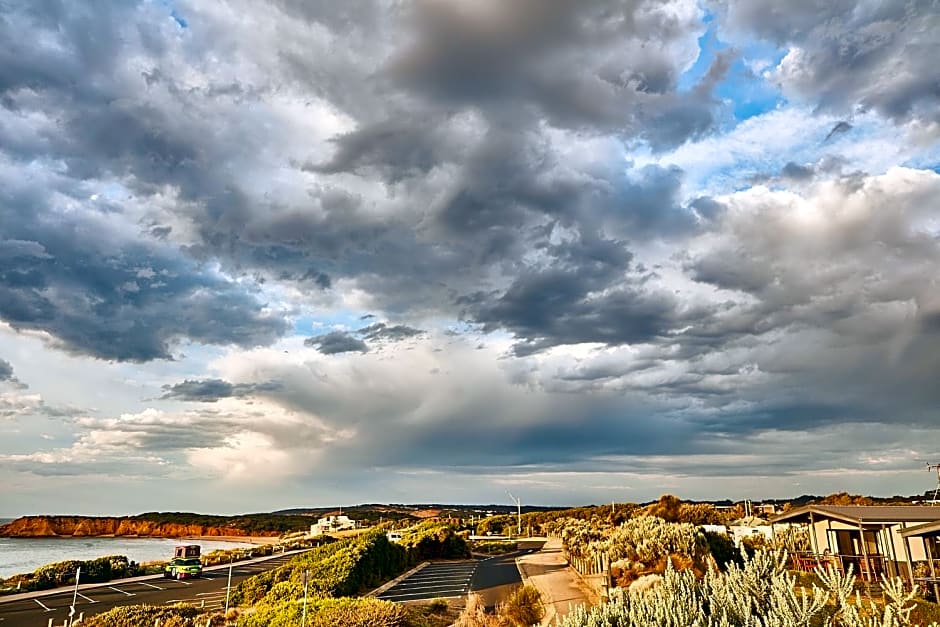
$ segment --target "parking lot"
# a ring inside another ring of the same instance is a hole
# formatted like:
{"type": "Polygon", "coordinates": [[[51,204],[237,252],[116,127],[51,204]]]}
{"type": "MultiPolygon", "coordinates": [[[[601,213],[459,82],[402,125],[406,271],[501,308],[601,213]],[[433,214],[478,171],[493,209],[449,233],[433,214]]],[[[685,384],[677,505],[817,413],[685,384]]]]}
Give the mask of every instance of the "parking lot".
{"type": "Polygon", "coordinates": [[[465,595],[469,592],[472,578],[480,563],[477,559],[468,561],[432,563],[417,572],[379,595],[380,599],[399,602],[422,601],[438,598],[455,598],[465,595]]]}
{"type": "MultiPolygon", "coordinates": [[[[47,625],[50,618],[59,626],[68,619],[69,608],[75,593],[76,612],[87,617],[123,605],[145,604],[154,605],[170,605],[178,603],[188,603],[209,609],[221,609],[224,605],[228,580],[228,566],[222,566],[205,570],[200,578],[182,580],[166,579],[159,577],[134,578],[129,580],[116,580],[106,583],[80,586],[77,595],[73,589],[65,588],[18,596],[26,598],[0,600],[0,627],[34,627],[47,625]]],[[[294,554],[286,554],[255,562],[242,562],[233,564],[232,586],[246,578],[277,566],[292,558],[294,554]]]]}

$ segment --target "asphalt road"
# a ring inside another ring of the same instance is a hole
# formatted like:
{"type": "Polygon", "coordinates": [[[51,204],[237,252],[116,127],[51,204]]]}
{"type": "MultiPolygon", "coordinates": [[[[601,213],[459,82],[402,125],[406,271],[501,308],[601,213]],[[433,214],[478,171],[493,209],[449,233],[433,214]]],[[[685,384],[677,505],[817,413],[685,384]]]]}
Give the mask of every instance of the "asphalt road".
{"type": "MultiPolygon", "coordinates": [[[[158,577],[140,581],[126,581],[118,580],[88,588],[80,588],[76,604],[77,613],[83,613],[86,617],[107,611],[117,606],[145,604],[152,605],[174,604],[180,602],[203,604],[208,608],[220,608],[224,606],[228,573],[228,567],[215,570],[205,571],[202,577],[180,581],[158,577]]],[[[47,627],[51,617],[55,626],[61,626],[68,618],[69,609],[73,596],[73,588],[63,588],[57,593],[26,599],[4,602],[0,598],[0,627],[47,627]]],[[[295,556],[298,552],[288,552],[287,554],[259,562],[233,564],[232,572],[232,586],[248,577],[276,567],[295,556]]]]}
{"type": "Polygon", "coordinates": [[[480,592],[499,587],[517,585],[521,583],[521,577],[515,562],[516,556],[528,554],[538,549],[528,549],[490,558],[442,562],[434,562],[379,595],[380,599],[399,602],[425,601],[437,598],[455,598],[463,596],[471,591],[480,592]]]}

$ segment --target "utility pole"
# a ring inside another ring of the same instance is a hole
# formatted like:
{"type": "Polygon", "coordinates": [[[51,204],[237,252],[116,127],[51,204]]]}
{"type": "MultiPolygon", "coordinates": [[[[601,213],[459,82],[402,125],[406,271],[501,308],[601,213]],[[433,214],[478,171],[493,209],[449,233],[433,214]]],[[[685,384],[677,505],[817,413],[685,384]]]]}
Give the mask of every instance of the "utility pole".
{"type": "Polygon", "coordinates": [[[511,494],[512,493],[507,491],[507,493],[517,506],[517,536],[521,536],[521,499],[518,499],[511,494]]]}

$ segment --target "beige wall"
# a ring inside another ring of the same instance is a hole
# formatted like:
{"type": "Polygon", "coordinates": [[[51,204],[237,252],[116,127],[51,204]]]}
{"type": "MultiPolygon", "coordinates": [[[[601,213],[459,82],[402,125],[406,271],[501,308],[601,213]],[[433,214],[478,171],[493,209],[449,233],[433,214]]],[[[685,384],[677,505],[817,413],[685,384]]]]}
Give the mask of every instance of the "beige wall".
{"type": "MultiPolygon", "coordinates": [[[[858,532],[858,526],[834,520],[817,520],[812,526],[817,548],[820,553],[824,552],[827,547],[833,554],[838,553],[838,548],[835,544],[835,540],[828,530],[848,530],[858,532]]],[[[905,541],[900,534],[903,528],[899,522],[887,527],[886,532],[882,532],[879,541],[879,547],[887,559],[896,559],[899,563],[906,564],[907,560],[904,545],[905,541]],[[894,552],[892,553],[890,544],[886,546],[886,533],[888,533],[894,546],[894,552]]],[[[909,543],[911,558],[914,562],[927,560],[923,540],[919,538],[911,538],[909,543]]]]}

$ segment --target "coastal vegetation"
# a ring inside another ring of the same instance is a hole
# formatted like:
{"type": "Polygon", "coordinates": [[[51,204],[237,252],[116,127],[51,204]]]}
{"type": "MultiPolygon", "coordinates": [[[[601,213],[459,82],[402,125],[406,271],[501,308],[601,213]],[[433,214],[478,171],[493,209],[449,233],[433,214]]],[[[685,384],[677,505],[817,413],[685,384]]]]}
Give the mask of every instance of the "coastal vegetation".
{"type": "Polygon", "coordinates": [[[399,544],[388,541],[385,527],[374,529],[356,537],[336,541],[300,555],[277,568],[246,579],[233,589],[231,603],[245,608],[239,619],[239,625],[250,627],[297,625],[300,618],[305,581],[308,600],[308,625],[373,625],[384,627],[410,627],[420,618],[412,613],[402,612],[401,606],[372,599],[348,598],[374,588],[402,573],[415,564],[428,559],[469,557],[468,545],[452,525],[436,522],[427,522],[405,532],[399,544]]]}
{"type": "MultiPolygon", "coordinates": [[[[744,557],[742,567],[730,562],[725,572],[711,567],[701,576],[690,570],[677,570],[668,563],[665,572],[629,587],[614,590],[610,601],[596,608],[575,610],[561,622],[560,627],[687,627],[691,625],[710,627],[901,627],[929,624],[917,621],[913,613],[918,606],[914,592],[905,592],[901,579],[883,581],[885,602],[863,600],[859,594],[853,595],[854,578],[851,572],[844,574],[832,569],[816,572],[821,585],[812,584],[809,589],[798,587],[795,575],[786,572],[786,552],[758,551],[751,557],[744,557]]],[[[937,622],[930,622],[928,627],[936,627],[937,622]]]]}
{"type": "Polygon", "coordinates": [[[31,573],[20,574],[0,580],[0,594],[44,590],[75,583],[76,570],[81,567],[81,579],[83,583],[105,582],[116,579],[162,572],[163,563],[150,563],[142,565],[129,560],[126,556],[111,555],[90,560],[71,560],[44,565],[31,573]]]}

